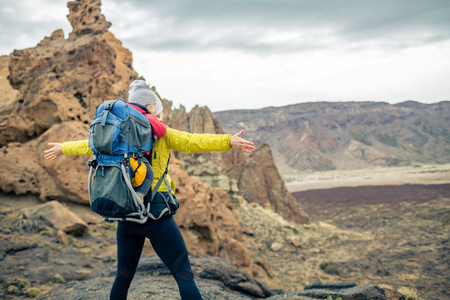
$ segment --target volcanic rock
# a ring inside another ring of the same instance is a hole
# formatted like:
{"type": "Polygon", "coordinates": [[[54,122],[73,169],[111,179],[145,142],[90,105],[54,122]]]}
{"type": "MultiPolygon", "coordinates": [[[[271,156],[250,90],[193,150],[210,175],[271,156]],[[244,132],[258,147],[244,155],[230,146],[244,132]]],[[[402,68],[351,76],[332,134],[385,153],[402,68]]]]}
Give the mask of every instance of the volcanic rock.
{"type": "MultiPolygon", "coordinates": [[[[269,146],[263,143],[250,155],[234,150],[218,153],[201,153],[189,154],[178,153],[177,156],[182,160],[184,168],[188,174],[205,182],[214,187],[218,187],[232,195],[236,194],[243,195],[248,202],[254,202],[269,207],[287,219],[303,224],[309,222],[309,217],[301,208],[286,188],[276,166],[269,146]]],[[[188,131],[198,133],[224,133],[220,123],[212,114],[208,108],[196,106],[189,114],[177,113],[177,120],[187,120],[188,126],[188,131]]],[[[246,138],[245,132],[243,138],[246,138]]],[[[172,122],[171,118],[168,123],[172,122]]]]}
{"type": "Polygon", "coordinates": [[[381,288],[375,285],[363,285],[347,288],[337,289],[333,288],[315,289],[300,291],[273,296],[266,299],[275,300],[288,299],[303,300],[326,299],[337,299],[341,298],[343,300],[388,300],[386,297],[385,291],[381,288]]]}
{"type": "MultiPolygon", "coordinates": [[[[222,258],[206,257],[195,258],[191,256],[190,259],[194,274],[195,280],[204,299],[233,299],[240,300],[256,298],[265,298],[273,294],[265,285],[253,279],[246,273],[236,269],[230,261],[222,258]]],[[[139,264],[136,275],[130,288],[129,295],[129,299],[179,299],[178,288],[169,271],[157,256],[142,258],[139,264]]],[[[38,299],[83,299],[87,298],[98,299],[108,299],[108,293],[111,288],[115,274],[115,270],[109,272],[103,277],[87,280],[80,282],[69,282],[62,286],[58,287],[38,299]]]]}
{"type": "Polygon", "coordinates": [[[278,242],[274,242],[270,247],[271,250],[275,252],[276,252],[280,251],[283,247],[284,245],[278,242]]]}
{"type": "Polygon", "coordinates": [[[267,144],[263,143],[248,157],[243,167],[241,175],[234,173],[235,179],[238,175],[239,181],[238,185],[241,193],[248,202],[255,202],[264,207],[269,207],[282,216],[289,220],[302,224],[309,223],[309,216],[304,212],[289,192],[288,192],[275,164],[270,148],[267,144]]]}
{"type": "Polygon", "coordinates": [[[0,89],[5,91],[6,99],[0,107],[0,146],[13,142],[25,142],[40,135],[54,124],[69,121],[78,121],[88,124],[93,116],[96,107],[105,99],[125,98],[129,82],[138,77],[136,72],[132,68],[132,59],[130,51],[122,47],[122,43],[113,36],[107,29],[110,25],[100,12],[100,0],[90,1],[85,0],[68,2],[68,6],[70,10],[68,17],[74,29],[69,38],[65,40],[61,29],[57,30],[49,37],[44,38],[36,47],[22,50],[16,50],[8,56],[0,56],[0,89]]]}
{"type": "Polygon", "coordinates": [[[99,1],[72,1],[68,3],[68,5],[70,12],[68,18],[73,27],[73,30],[69,37],[73,39],[77,38],[83,35],[92,34],[101,34],[106,33],[111,25],[111,23],[106,21],[105,17],[101,13],[100,7],[102,3],[99,1]]]}
{"type": "Polygon", "coordinates": [[[61,230],[66,233],[71,233],[75,235],[83,234],[87,230],[88,226],[87,224],[69,209],[57,201],[51,201],[44,204],[26,208],[24,208],[21,212],[26,219],[37,221],[41,221],[57,230],[61,230]]]}
{"type": "Polygon", "coordinates": [[[11,143],[1,148],[0,155],[0,189],[5,192],[13,192],[17,194],[23,194],[30,193],[40,195],[40,199],[44,201],[55,199],[63,201],[69,201],[88,204],[87,184],[88,170],[87,161],[90,157],[74,157],[64,156],[54,161],[45,160],[43,156],[46,149],[48,149],[47,143],[51,142],[72,140],[87,139],[88,133],[88,126],[82,122],[70,121],[54,125],[42,135],[37,138],[24,143],[11,143]]]}
{"type": "MultiPolygon", "coordinates": [[[[68,18],[73,28],[68,38],[64,38],[64,33],[59,29],[43,39],[36,47],[14,51],[8,56],[0,56],[0,89],[5,95],[0,107],[0,191],[21,194],[38,194],[41,201],[57,200],[89,204],[87,181],[89,169],[86,162],[92,157],[76,157],[64,156],[52,161],[43,159],[44,151],[50,147],[46,143],[87,139],[90,122],[98,105],[104,100],[126,97],[129,83],[139,77],[132,67],[132,55],[108,29],[110,25],[100,11],[100,0],[82,0],[68,2],[69,12],[68,18]]],[[[231,150],[228,154],[216,153],[194,154],[190,159],[188,155],[174,154],[183,159],[183,165],[174,157],[171,161],[171,175],[177,183],[177,194],[181,207],[176,218],[190,251],[196,255],[217,255],[230,259],[239,267],[251,271],[251,254],[242,241],[242,230],[237,212],[233,208],[229,194],[238,194],[240,188],[244,193],[247,187],[241,186],[239,172],[244,170],[258,178],[254,181],[263,184],[264,180],[259,179],[263,171],[251,172],[251,165],[245,167],[246,157],[231,150]],[[210,176],[223,190],[215,189],[187,175],[210,176]],[[186,161],[204,161],[193,169],[186,161]],[[234,173],[227,174],[232,168],[234,173]]],[[[163,100],[164,118],[168,125],[178,129],[199,132],[224,133],[220,124],[207,107],[196,107],[188,115],[183,107],[172,111],[170,101],[163,100]]],[[[276,205],[277,200],[284,203],[289,195],[281,181],[266,181],[266,185],[258,187],[262,194],[246,193],[252,202],[268,190],[275,190],[270,194],[271,199],[263,198],[264,203],[269,202],[274,209],[287,216],[300,215],[292,212],[287,213],[282,210],[290,208],[284,204],[276,205]]],[[[264,154],[263,159],[274,160],[264,154]]],[[[266,171],[277,171],[274,167],[266,171]]],[[[60,228],[66,232],[72,229],[60,228]]]]}
{"type": "MultiPolygon", "coordinates": [[[[285,299],[311,300],[318,299],[327,299],[331,297],[335,299],[339,297],[344,300],[356,299],[361,300],[387,300],[385,290],[375,285],[350,286],[335,284],[324,285],[302,291],[286,292],[282,290],[272,291],[259,281],[253,279],[246,273],[235,268],[229,260],[215,257],[197,257],[191,256],[190,259],[196,283],[202,295],[205,300],[224,299],[234,300],[253,299],[268,299],[272,300],[285,299]]],[[[157,256],[141,258],[136,275],[129,291],[129,298],[134,299],[178,299],[178,288],[169,271],[157,256]]],[[[79,282],[69,282],[54,289],[45,295],[37,299],[41,300],[62,299],[82,299],[87,298],[108,299],[108,294],[116,274],[115,268],[100,277],[79,282]]],[[[400,298],[388,298],[391,299],[405,299],[400,294],[400,298]]]]}
{"type": "Polygon", "coordinates": [[[171,176],[177,183],[177,198],[180,203],[180,208],[175,216],[175,218],[185,239],[188,249],[197,256],[209,255],[218,256],[231,259],[238,266],[246,268],[250,267],[251,259],[251,254],[242,242],[242,229],[239,224],[239,215],[233,208],[230,198],[227,193],[219,189],[214,189],[199,180],[191,178],[182,170],[180,161],[175,158],[171,159],[171,176]]]}

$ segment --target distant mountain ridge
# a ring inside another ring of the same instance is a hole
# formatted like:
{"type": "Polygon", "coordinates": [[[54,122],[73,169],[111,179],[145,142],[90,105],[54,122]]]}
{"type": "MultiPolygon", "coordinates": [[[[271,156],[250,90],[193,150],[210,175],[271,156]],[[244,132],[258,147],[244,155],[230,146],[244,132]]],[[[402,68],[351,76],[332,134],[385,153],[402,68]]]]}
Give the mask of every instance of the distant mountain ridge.
{"type": "Polygon", "coordinates": [[[390,166],[435,163],[450,163],[450,100],[432,104],[423,104],[412,100],[397,104],[392,104],[381,102],[327,102],[303,103],[280,107],[271,107],[255,110],[238,110],[215,112],[214,116],[222,123],[223,129],[227,132],[233,132],[245,128],[245,137],[252,140],[257,144],[265,142],[270,145],[278,168],[283,175],[292,174],[299,171],[320,171],[338,169],[356,169],[377,166],[390,166]]]}

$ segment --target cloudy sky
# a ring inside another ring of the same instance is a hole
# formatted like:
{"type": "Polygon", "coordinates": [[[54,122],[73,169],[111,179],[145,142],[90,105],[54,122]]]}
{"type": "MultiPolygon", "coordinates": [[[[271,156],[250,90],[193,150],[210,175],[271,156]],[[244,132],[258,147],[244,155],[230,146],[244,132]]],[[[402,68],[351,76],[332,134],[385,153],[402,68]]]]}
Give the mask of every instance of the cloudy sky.
{"type": "MultiPolygon", "coordinates": [[[[425,103],[433,103],[450,99],[450,0],[258,0],[171,0],[159,1],[137,0],[103,0],[102,12],[112,24],[110,30],[133,54],[135,70],[157,89],[162,96],[173,101],[176,106],[182,103],[188,110],[195,105],[208,106],[212,111],[280,106],[302,102],[323,101],[382,101],[397,103],[406,100],[415,100],[425,103]]],[[[67,2],[63,0],[0,0],[0,55],[7,55],[14,49],[32,47],[56,29],[62,28],[66,36],[72,29],[66,17],[68,13],[67,2]]]]}

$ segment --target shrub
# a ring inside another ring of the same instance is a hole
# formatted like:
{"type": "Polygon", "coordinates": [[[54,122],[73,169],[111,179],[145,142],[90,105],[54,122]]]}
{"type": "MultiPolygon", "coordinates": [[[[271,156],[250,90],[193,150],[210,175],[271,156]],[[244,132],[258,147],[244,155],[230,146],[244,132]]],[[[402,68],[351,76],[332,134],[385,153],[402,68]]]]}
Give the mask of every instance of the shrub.
{"type": "Polygon", "coordinates": [[[399,292],[404,296],[406,300],[424,300],[418,294],[417,290],[415,288],[413,284],[412,287],[402,287],[398,289],[398,293],[399,292]]]}
{"type": "Polygon", "coordinates": [[[395,136],[393,134],[392,136],[386,133],[380,133],[376,135],[377,140],[386,145],[394,147],[397,147],[397,140],[395,136]]]}
{"type": "Polygon", "coordinates": [[[322,262],[319,266],[325,273],[330,274],[338,274],[338,264],[334,262],[322,262]]]}
{"type": "Polygon", "coordinates": [[[31,297],[37,297],[40,293],[41,295],[41,290],[39,288],[35,288],[31,287],[23,291],[24,294],[31,297]]]}
{"type": "Polygon", "coordinates": [[[59,274],[55,274],[54,277],[55,281],[59,283],[65,283],[66,281],[63,276],[59,274]]]}
{"type": "Polygon", "coordinates": [[[19,289],[18,287],[14,285],[11,285],[7,287],[7,294],[19,294],[19,289]]]}

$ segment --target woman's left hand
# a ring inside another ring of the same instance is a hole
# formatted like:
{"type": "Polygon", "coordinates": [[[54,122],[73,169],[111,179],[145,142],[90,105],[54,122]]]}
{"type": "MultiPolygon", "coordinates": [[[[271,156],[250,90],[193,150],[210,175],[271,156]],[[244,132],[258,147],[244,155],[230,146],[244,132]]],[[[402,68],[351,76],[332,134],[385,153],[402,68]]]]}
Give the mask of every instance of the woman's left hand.
{"type": "Polygon", "coordinates": [[[237,133],[231,137],[229,142],[231,146],[232,147],[240,151],[246,152],[247,153],[251,153],[255,148],[253,145],[255,144],[242,138],[241,137],[244,132],[244,130],[241,130],[241,131],[237,133]]]}

